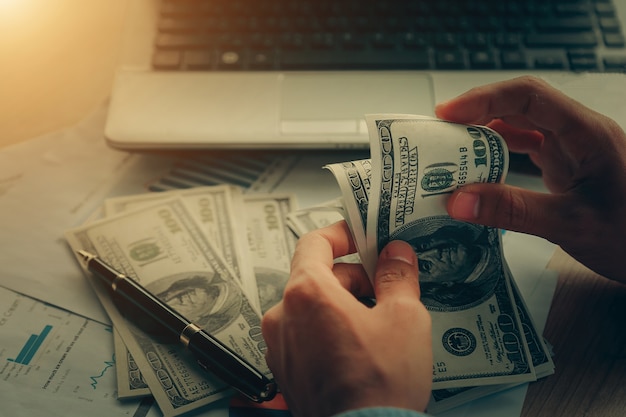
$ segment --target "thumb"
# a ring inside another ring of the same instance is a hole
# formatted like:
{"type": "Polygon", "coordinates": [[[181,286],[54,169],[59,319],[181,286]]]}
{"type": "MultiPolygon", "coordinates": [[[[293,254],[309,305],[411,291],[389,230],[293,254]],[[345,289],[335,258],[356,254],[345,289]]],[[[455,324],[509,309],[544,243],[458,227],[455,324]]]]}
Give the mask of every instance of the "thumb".
{"type": "Polygon", "coordinates": [[[470,184],[459,189],[452,194],[447,203],[447,210],[450,216],[455,219],[515,231],[536,235],[554,241],[562,231],[564,226],[562,197],[552,194],[539,193],[503,184],[470,184]]]}
{"type": "Polygon", "coordinates": [[[374,290],[377,302],[377,305],[384,303],[388,297],[396,298],[400,296],[414,298],[419,300],[420,295],[420,291],[418,279],[418,268],[417,257],[411,245],[403,241],[391,241],[385,246],[381,252],[378,260],[374,282],[374,290]]]}

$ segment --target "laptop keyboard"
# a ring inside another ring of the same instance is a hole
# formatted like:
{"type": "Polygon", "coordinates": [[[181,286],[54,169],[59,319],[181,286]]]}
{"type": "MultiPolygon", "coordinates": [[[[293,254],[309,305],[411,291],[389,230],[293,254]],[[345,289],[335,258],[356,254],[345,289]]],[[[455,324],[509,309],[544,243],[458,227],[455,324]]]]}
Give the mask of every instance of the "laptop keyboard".
{"type": "Polygon", "coordinates": [[[626,54],[624,33],[612,0],[417,0],[378,1],[367,0],[164,0],[161,9],[152,66],[158,70],[360,70],[375,69],[398,70],[404,69],[443,70],[550,69],[577,71],[626,72],[626,54]]]}

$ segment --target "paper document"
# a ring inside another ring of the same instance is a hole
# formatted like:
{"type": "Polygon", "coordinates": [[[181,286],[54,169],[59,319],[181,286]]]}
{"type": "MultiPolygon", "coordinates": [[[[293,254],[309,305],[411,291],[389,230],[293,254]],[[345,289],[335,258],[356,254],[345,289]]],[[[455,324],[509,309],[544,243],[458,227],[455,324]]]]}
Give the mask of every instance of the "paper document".
{"type": "Polygon", "coordinates": [[[59,415],[67,416],[69,406],[87,411],[82,415],[109,417],[116,416],[146,416],[148,411],[152,407],[150,402],[144,413],[136,413],[141,404],[141,400],[118,402],[116,392],[115,362],[111,327],[46,304],[0,287],[0,330],[2,334],[0,345],[0,396],[3,406],[3,411],[12,416],[29,415],[56,415],[54,410],[58,410],[59,415]],[[6,407],[14,408],[21,411],[9,412],[6,407]],[[11,391],[20,395],[10,395],[11,391]],[[34,410],[42,413],[33,414],[34,410]]]}

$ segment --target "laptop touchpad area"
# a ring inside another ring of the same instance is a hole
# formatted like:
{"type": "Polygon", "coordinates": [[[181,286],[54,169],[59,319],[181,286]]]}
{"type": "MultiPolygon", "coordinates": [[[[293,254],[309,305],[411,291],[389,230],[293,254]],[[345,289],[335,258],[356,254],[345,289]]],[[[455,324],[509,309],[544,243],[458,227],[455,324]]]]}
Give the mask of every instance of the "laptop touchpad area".
{"type": "Polygon", "coordinates": [[[364,114],[377,113],[395,113],[433,115],[434,102],[431,78],[426,74],[414,72],[390,72],[356,72],[284,73],[281,81],[280,124],[281,134],[289,136],[298,135],[324,135],[341,137],[352,136],[363,136],[367,143],[367,130],[364,119],[364,114]]]}

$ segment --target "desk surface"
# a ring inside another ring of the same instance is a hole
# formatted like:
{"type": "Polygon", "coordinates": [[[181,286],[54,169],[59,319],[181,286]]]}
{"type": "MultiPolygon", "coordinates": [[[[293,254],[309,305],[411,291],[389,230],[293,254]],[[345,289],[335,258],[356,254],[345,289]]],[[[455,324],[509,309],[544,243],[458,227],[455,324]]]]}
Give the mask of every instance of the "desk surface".
{"type": "MultiPolygon", "coordinates": [[[[45,0],[0,1],[0,56],[12,58],[10,64],[0,66],[0,148],[45,133],[75,124],[105,100],[112,82],[127,0],[109,0],[105,2],[86,2],[78,0],[57,0],[47,8],[45,0]]],[[[549,266],[559,272],[559,279],[544,335],[554,347],[556,373],[530,386],[522,413],[523,417],[624,417],[626,408],[626,287],[601,278],[575,262],[561,250],[557,251],[549,266]]]]}
{"type": "Polygon", "coordinates": [[[623,417],[626,412],[626,287],[601,277],[579,264],[558,248],[548,267],[559,272],[559,278],[544,334],[554,348],[556,373],[530,385],[522,413],[522,417],[579,417],[623,417]]]}

